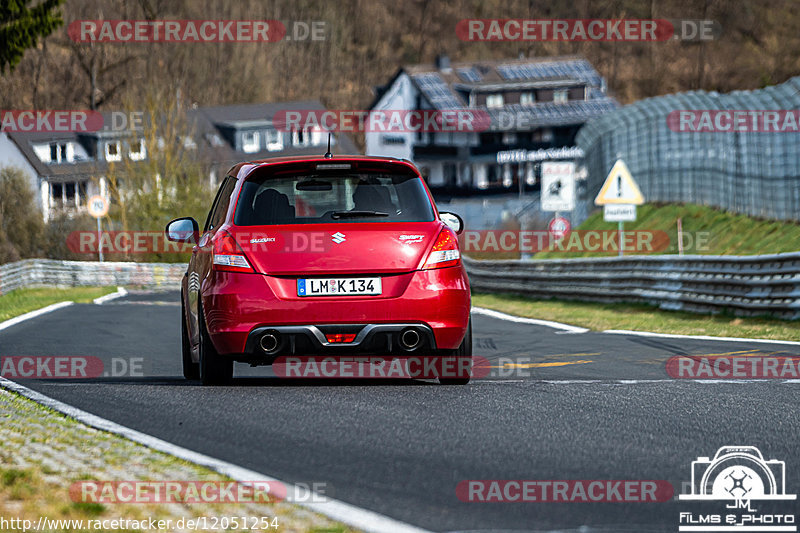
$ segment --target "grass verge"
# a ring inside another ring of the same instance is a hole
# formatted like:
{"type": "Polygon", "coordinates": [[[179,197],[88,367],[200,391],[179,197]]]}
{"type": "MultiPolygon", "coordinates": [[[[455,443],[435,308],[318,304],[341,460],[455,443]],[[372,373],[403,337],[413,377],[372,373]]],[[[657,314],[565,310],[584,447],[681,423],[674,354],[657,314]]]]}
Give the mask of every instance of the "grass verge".
{"type": "Polygon", "coordinates": [[[514,294],[486,294],[476,293],[471,296],[473,305],[487,308],[519,316],[556,321],[583,327],[598,331],[613,329],[635,330],[674,334],[740,337],[800,341],[800,323],[764,318],[740,318],[727,315],[704,315],[675,311],[664,311],[644,304],[609,304],[543,300],[535,300],[514,294]]]}
{"type": "Polygon", "coordinates": [[[64,301],[73,301],[77,303],[90,303],[95,298],[115,292],[117,288],[101,287],[49,288],[22,288],[0,296],[0,322],[49,305],[64,301]]]}
{"type": "MultiPolygon", "coordinates": [[[[645,230],[663,232],[669,241],[665,248],[658,250],[655,254],[678,254],[677,219],[681,219],[686,254],[719,255],[751,255],[800,251],[800,224],[794,222],[759,219],[695,204],[645,204],[637,208],[637,221],[625,223],[625,231],[645,230]]],[[[604,222],[602,208],[594,213],[579,226],[576,230],[617,230],[617,222],[604,222]]],[[[589,251],[573,252],[549,251],[536,254],[536,259],[555,258],[610,256],[616,255],[615,251],[601,253],[589,251]]]]}
{"type": "MultiPolygon", "coordinates": [[[[176,531],[178,520],[207,518],[208,531],[223,531],[221,517],[237,517],[241,525],[228,530],[245,531],[336,533],[348,533],[354,530],[295,504],[283,502],[131,503],[116,503],[84,501],[81,490],[72,484],[83,481],[228,481],[226,477],[208,469],[151,449],[113,434],[94,429],[12,392],[0,388],[0,477],[0,518],[28,520],[37,525],[40,516],[51,520],[49,528],[43,524],[42,531],[98,531],[88,521],[124,519],[130,521],[171,520],[172,527],[166,530],[176,531]],[[56,520],[80,520],[69,524],[54,524],[56,520]],[[213,517],[219,517],[219,527],[213,527],[213,517]],[[243,527],[245,519],[258,527],[243,527]],[[269,519],[265,524],[260,520],[262,516],[269,519]]],[[[128,522],[131,527],[114,531],[148,531],[147,527],[128,522]]]]}

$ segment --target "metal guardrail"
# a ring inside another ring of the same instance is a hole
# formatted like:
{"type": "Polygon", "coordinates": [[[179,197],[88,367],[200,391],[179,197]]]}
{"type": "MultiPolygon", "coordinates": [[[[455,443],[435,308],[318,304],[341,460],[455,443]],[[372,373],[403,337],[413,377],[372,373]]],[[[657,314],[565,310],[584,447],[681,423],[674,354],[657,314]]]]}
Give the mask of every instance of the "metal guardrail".
{"type": "Polygon", "coordinates": [[[0,295],[4,294],[19,288],[34,286],[115,286],[119,285],[161,288],[178,288],[187,265],[180,263],[86,262],[80,261],[65,261],[41,259],[30,259],[0,266],[0,295]]]}
{"type": "MultiPolygon", "coordinates": [[[[800,252],[754,256],[644,256],[533,260],[480,261],[464,258],[473,290],[504,293],[517,293],[536,298],[602,302],[627,302],[652,304],[664,309],[705,313],[727,311],[739,315],[770,315],[788,319],[800,318],[800,252]]],[[[84,262],[31,259],[0,266],[0,295],[27,286],[141,286],[155,288],[177,288],[187,266],[181,263],[84,262]]]]}
{"type": "Polygon", "coordinates": [[[617,302],[647,303],[665,309],[705,313],[728,312],[742,316],[769,315],[787,319],[800,318],[800,252],[754,256],[637,256],[613,258],[482,261],[465,258],[471,286],[475,291],[515,293],[542,299],[555,299],[612,303],[617,302]]]}

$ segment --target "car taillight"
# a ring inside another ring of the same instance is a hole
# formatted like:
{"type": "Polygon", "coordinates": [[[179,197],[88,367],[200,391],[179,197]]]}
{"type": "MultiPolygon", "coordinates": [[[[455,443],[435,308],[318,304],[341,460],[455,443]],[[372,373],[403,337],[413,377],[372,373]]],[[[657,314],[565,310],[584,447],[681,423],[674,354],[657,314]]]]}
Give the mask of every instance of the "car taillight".
{"type": "Polygon", "coordinates": [[[424,264],[423,269],[433,269],[460,265],[460,253],[456,236],[452,229],[446,227],[442,229],[433,246],[424,264]]]}
{"type": "Polygon", "coordinates": [[[243,252],[243,251],[234,238],[229,232],[221,231],[214,237],[213,256],[213,261],[214,269],[221,271],[244,272],[254,272],[243,252]]]}

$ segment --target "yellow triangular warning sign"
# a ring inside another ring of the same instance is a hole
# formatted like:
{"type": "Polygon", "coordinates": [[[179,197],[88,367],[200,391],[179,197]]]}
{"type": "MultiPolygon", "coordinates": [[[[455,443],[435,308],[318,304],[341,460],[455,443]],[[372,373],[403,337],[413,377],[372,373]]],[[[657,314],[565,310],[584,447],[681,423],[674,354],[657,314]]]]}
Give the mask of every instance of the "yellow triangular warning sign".
{"type": "Polygon", "coordinates": [[[644,198],[638,186],[631,175],[629,170],[623,160],[618,159],[609,173],[594,202],[596,205],[617,204],[627,204],[640,205],[644,203],[644,198]]]}

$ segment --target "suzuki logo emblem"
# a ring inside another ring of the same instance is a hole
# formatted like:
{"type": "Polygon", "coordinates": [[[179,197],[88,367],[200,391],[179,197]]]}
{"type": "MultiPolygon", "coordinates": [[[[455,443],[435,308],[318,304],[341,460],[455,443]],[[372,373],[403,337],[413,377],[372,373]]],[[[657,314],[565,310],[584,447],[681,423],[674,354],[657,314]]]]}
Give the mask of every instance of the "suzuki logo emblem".
{"type": "Polygon", "coordinates": [[[346,236],[340,232],[335,232],[331,237],[332,241],[337,244],[339,244],[345,241],[346,240],[346,236]]]}

